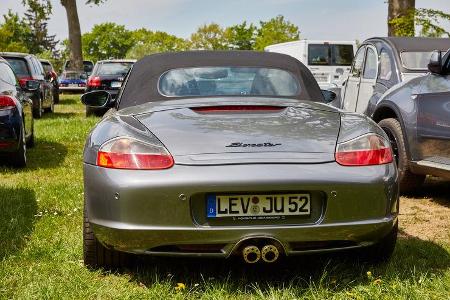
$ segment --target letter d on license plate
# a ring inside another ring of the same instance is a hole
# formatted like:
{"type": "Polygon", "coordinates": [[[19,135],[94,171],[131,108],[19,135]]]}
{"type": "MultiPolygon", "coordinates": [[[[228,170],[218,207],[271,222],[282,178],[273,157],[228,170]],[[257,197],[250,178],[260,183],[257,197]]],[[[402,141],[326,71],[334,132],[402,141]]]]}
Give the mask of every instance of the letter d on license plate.
{"type": "Polygon", "coordinates": [[[284,194],[262,195],[213,195],[211,194],[207,196],[207,217],[211,218],[228,217],[259,216],[287,216],[310,215],[310,194],[284,194]]]}

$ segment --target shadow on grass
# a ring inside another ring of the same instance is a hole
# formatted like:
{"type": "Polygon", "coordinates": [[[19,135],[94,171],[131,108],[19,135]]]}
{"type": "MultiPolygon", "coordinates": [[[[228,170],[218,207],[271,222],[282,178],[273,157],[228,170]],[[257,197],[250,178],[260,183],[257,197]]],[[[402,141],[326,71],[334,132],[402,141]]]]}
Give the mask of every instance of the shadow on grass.
{"type": "Polygon", "coordinates": [[[22,171],[32,171],[38,169],[46,169],[59,167],[63,162],[68,152],[67,147],[60,143],[50,141],[42,140],[38,140],[33,148],[28,150],[27,155],[27,167],[22,171]]]}
{"type": "Polygon", "coordinates": [[[1,215],[0,220],[0,261],[8,256],[17,254],[24,246],[29,236],[34,228],[35,215],[37,211],[37,205],[34,190],[23,188],[10,188],[0,187],[0,211],[1,215]]]}
{"type": "Polygon", "coordinates": [[[441,178],[432,177],[428,177],[423,185],[415,191],[405,195],[405,196],[409,197],[418,198],[430,198],[431,201],[444,206],[450,207],[450,180],[446,180],[441,178]]]}
{"type": "Polygon", "coordinates": [[[177,282],[182,282],[191,287],[197,284],[202,284],[202,286],[219,287],[228,293],[232,293],[237,290],[243,291],[256,287],[266,293],[271,289],[282,289],[290,287],[296,290],[308,289],[312,286],[316,288],[320,287],[337,291],[343,290],[361,284],[372,284],[373,279],[368,278],[367,271],[371,272],[375,278],[380,277],[386,282],[390,280],[417,281],[421,276],[440,275],[450,267],[450,255],[444,248],[432,242],[408,237],[399,239],[393,257],[389,262],[377,265],[361,262],[356,257],[357,252],[344,252],[333,254],[317,254],[286,258],[282,262],[275,264],[268,264],[246,265],[239,259],[225,259],[173,258],[155,258],[141,257],[137,259],[131,272],[133,279],[136,283],[151,286],[156,283],[166,280],[176,285],[177,282]]]}
{"type": "Polygon", "coordinates": [[[51,113],[47,113],[43,115],[42,120],[46,120],[61,119],[61,118],[65,119],[73,117],[74,117],[78,114],[71,112],[55,112],[51,113]]]}

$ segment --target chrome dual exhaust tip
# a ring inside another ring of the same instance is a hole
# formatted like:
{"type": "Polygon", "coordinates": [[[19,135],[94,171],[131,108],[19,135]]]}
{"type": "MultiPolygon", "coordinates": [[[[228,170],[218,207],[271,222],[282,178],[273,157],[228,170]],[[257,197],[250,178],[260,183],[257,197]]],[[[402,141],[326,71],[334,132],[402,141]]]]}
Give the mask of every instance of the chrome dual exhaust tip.
{"type": "Polygon", "coordinates": [[[244,248],[242,252],[243,258],[246,263],[252,264],[256,263],[260,260],[261,256],[261,252],[258,247],[253,245],[249,245],[244,248]]]}
{"type": "Polygon", "coordinates": [[[252,264],[257,263],[261,258],[264,262],[268,263],[272,263],[278,260],[279,256],[280,256],[280,252],[276,246],[271,244],[270,244],[263,246],[261,250],[258,247],[254,245],[249,245],[243,248],[242,253],[243,258],[246,263],[252,264]]]}
{"type": "Polygon", "coordinates": [[[262,248],[261,253],[262,260],[267,263],[272,263],[278,260],[279,256],[279,251],[277,247],[273,245],[269,244],[270,245],[266,245],[262,248]]]}

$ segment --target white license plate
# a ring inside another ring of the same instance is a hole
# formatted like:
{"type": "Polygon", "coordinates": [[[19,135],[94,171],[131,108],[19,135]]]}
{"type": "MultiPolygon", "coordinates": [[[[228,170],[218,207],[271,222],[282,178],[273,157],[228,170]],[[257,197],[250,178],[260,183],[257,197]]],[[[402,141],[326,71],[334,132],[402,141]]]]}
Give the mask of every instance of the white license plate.
{"type": "Polygon", "coordinates": [[[121,82],[113,82],[115,81],[111,82],[111,87],[114,88],[120,88],[122,84],[121,82]]]}
{"type": "Polygon", "coordinates": [[[72,87],[78,87],[78,84],[70,84],[67,86],[72,87]]]}
{"type": "Polygon", "coordinates": [[[254,195],[207,195],[207,217],[212,218],[228,217],[265,216],[287,216],[310,215],[310,194],[256,194],[254,195]]]}

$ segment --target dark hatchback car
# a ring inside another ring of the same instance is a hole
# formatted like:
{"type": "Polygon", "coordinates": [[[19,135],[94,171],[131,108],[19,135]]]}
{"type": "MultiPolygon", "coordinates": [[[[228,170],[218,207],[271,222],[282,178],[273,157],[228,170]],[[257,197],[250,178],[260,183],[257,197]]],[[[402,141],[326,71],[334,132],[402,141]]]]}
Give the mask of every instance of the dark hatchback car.
{"type": "Polygon", "coordinates": [[[51,81],[51,74],[46,74],[42,65],[38,59],[32,54],[6,52],[0,52],[0,56],[7,60],[18,78],[21,87],[25,89],[27,81],[31,80],[39,82],[39,87],[32,93],[31,98],[33,102],[33,116],[36,118],[40,118],[45,110],[46,111],[53,112],[54,106],[53,89],[53,85],[51,81]]]}
{"type": "Polygon", "coordinates": [[[38,89],[39,83],[35,81],[27,81],[26,85],[27,89],[20,87],[17,79],[11,67],[4,59],[0,58],[0,163],[8,163],[16,167],[24,167],[26,164],[26,148],[34,145],[34,133],[32,109],[32,102],[26,93],[38,89]]]}
{"type": "MultiPolygon", "coordinates": [[[[108,91],[113,99],[115,99],[122,85],[124,79],[128,72],[136,61],[137,60],[104,60],[96,63],[93,72],[89,78],[87,83],[86,92],[97,90],[104,90],[108,91]]],[[[104,114],[110,107],[99,109],[92,108],[90,107],[86,107],[86,117],[93,114],[100,116],[104,114]]]]}
{"type": "Polygon", "coordinates": [[[431,62],[430,58],[435,50],[445,51],[450,48],[450,39],[436,38],[391,38],[372,38],[363,42],[355,57],[349,79],[346,83],[342,107],[346,110],[354,111],[368,115],[383,128],[389,137],[395,154],[399,171],[399,179],[401,190],[406,192],[418,187],[424,180],[426,175],[432,175],[450,178],[450,83],[448,53],[436,52],[431,62]]]}
{"type": "Polygon", "coordinates": [[[54,103],[57,104],[59,103],[59,82],[58,75],[50,61],[45,59],[40,59],[40,61],[44,69],[46,75],[47,73],[51,79],[51,81],[53,85],[53,93],[54,103]]]}

